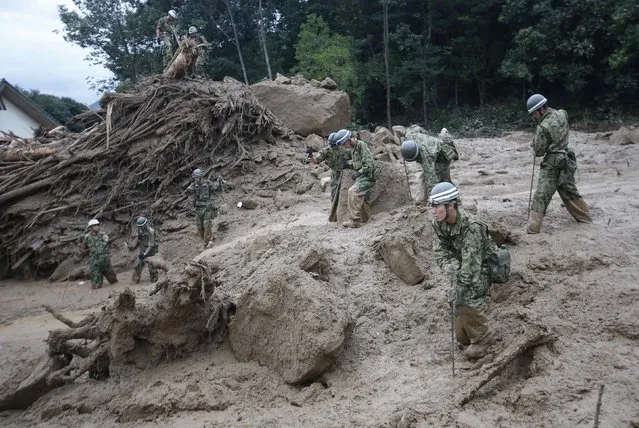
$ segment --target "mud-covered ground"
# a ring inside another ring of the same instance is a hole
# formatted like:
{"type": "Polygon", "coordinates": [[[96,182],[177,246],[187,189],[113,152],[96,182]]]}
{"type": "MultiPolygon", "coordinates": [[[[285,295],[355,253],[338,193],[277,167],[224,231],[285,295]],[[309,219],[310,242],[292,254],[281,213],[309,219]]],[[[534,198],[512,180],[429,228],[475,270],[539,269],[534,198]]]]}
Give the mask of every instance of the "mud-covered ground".
{"type": "MultiPolygon", "coordinates": [[[[461,408],[455,403],[483,372],[456,354],[457,376],[452,380],[450,360],[450,322],[444,296],[446,281],[434,266],[430,249],[430,212],[409,205],[376,215],[362,229],[348,230],[328,223],[329,197],[316,189],[304,195],[286,195],[288,208],[274,201],[253,211],[236,210],[234,200],[224,201],[220,219],[230,228],[220,235],[209,252],[223,262],[223,291],[238,297],[254,274],[274,263],[292,263],[312,245],[319,246],[331,263],[331,283],[342,288],[355,327],[335,367],[311,385],[289,386],[265,366],[237,362],[227,343],[219,348],[205,347],[186,359],[165,361],[148,369],[133,368],[101,382],[85,378],[43,396],[27,410],[0,413],[0,426],[454,426],[465,427],[592,426],[599,387],[605,384],[600,417],[601,427],[639,427],[639,270],[637,266],[639,227],[639,146],[618,146],[595,134],[572,133],[571,140],[579,159],[578,188],[591,207],[594,225],[576,224],[555,195],[539,235],[523,234],[531,173],[530,134],[515,133],[503,138],[458,140],[463,159],[453,165],[453,179],[460,185],[464,205],[511,231],[513,274],[509,284],[492,286],[489,319],[498,339],[497,354],[533,326],[546,326],[559,338],[554,344],[529,351],[480,390],[477,396],[461,408]],[[401,233],[412,235],[426,280],[418,286],[407,286],[392,274],[377,255],[376,245],[385,235],[401,233]]],[[[113,290],[130,286],[143,301],[152,287],[145,272],[141,285],[130,285],[130,272],[123,272],[117,285],[91,291],[89,283],[0,282],[0,381],[29,372],[31,362],[44,353],[47,331],[64,327],[41,308],[46,303],[74,320],[101,307],[113,290]]],[[[177,226],[162,238],[161,251],[172,261],[187,260],[201,252],[193,227],[177,226]]],[[[418,177],[417,165],[409,165],[414,196],[418,177]]]]}

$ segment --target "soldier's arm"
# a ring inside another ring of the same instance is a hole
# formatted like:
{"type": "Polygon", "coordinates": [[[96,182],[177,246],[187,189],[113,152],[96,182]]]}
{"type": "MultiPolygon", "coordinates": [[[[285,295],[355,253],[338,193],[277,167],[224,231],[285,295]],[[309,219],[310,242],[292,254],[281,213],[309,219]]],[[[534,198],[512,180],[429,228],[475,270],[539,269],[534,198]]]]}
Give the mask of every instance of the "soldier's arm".
{"type": "Polygon", "coordinates": [[[436,263],[441,269],[448,263],[452,262],[454,256],[442,243],[441,239],[436,232],[433,237],[432,245],[436,263]]]}
{"type": "Polygon", "coordinates": [[[148,245],[145,251],[144,255],[147,256],[155,245],[156,241],[156,234],[154,230],[154,229],[149,228],[149,238],[148,245]]]}
{"type": "Polygon", "coordinates": [[[544,156],[550,142],[550,136],[546,128],[542,126],[537,126],[536,132],[533,141],[531,145],[533,149],[535,157],[539,157],[544,156]]]}
{"type": "Polygon", "coordinates": [[[374,169],[374,158],[371,151],[364,142],[361,147],[361,166],[356,170],[363,174],[367,174],[371,173],[374,169]]]}
{"type": "Polygon", "coordinates": [[[468,289],[480,281],[481,273],[481,269],[483,258],[483,237],[482,233],[484,228],[481,224],[471,223],[469,228],[463,236],[460,268],[457,275],[457,284],[468,289]]]}

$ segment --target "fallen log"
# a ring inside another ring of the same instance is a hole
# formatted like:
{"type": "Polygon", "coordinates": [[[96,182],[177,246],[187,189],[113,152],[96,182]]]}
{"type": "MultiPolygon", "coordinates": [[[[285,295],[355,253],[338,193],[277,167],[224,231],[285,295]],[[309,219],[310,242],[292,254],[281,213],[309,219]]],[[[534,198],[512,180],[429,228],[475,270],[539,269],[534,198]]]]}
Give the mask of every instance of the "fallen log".
{"type": "Polygon", "coordinates": [[[482,373],[470,388],[466,388],[466,393],[458,401],[459,406],[463,406],[473,399],[479,390],[499,374],[507,366],[514,360],[531,348],[547,344],[554,343],[557,339],[556,335],[535,328],[531,328],[518,340],[513,343],[505,350],[487,367],[482,370],[482,373]]]}

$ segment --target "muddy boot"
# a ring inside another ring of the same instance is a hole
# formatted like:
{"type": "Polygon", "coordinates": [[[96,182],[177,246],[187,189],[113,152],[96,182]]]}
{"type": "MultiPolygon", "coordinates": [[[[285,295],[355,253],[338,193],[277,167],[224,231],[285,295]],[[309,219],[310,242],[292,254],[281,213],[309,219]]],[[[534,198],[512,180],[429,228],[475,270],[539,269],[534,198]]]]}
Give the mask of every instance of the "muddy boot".
{"type": "Polygon", "coordinates": [[[535,234],[539,233],[542,223],[544,217],[544,213],[534,212],[536,211],[531,211],[526,230],[527,234],[535,234]]]}
{"type": "Polygon", "coordinates": [[[110,284],[113,284],[118,282],[116,274],[113,270],[112,268],[105,273],[105,276],[107,280],[110,284]]]}
{"type": "Polygon", "coordinates": [[[358,228],[362,226],[362,223],[358,220],[350,220],[348,221],[343,223],[342,226],[346,228],[358,228]]]}
{"type": "Polygon", "coordinates": [[[582,223],[592,223],[592,220],[590,216],[590,212],[588,206],[583,199],[579,199],[575,200],[567,201],[565,203],[566,208],[576,221],[582,223]]]}
{"type": "Polygon", "coordinates": [[[466,358],[470,360],[476,360],[483,357],[487,353],[488,349],[488,345],[482,344],[471,344],[463,353],[466,358]]]}
{"type": "Polygon", "coordinates": [[[210,224],[209,226],[205,226],[205,228],[203,232],[203,240],[204,248],[206,249],[211,239],[212,235],[212,232],[210,224]]]}

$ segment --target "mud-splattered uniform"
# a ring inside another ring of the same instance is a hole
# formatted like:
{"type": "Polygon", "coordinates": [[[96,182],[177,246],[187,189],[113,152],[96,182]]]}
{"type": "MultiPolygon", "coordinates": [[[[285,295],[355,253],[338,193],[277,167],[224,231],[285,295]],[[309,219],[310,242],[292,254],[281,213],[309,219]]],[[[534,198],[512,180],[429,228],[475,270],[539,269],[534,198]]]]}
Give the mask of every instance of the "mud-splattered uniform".
{"type": "Polygon", "coordinates": [[[117,282],[117,278],[110,261],[108,249],[109,236],[103,232],[94,233],[90,232],[85,234],[81,242],[89,250],[90,262],[90,275],[92,288],[101,288],[103,283],[103,277],[106,277],[110,284],[117,282]]]}
{"type": "Polygon", "coordinates": [[[148,265],[150,279],[153,283],[158,280],[158,273],[156,268],[148,264],[144,261],[144,254],[146,251],[146,258],[154,255],[158,253],[157,235],[156,231],[148,225],[137,229],[137,237],[135,246],[129,248],[132,251],[139,247],[139,252],[134,269],[132,279],[134,283],[139,283],[144,266],[148,265]]]}

